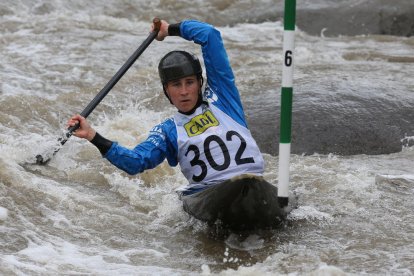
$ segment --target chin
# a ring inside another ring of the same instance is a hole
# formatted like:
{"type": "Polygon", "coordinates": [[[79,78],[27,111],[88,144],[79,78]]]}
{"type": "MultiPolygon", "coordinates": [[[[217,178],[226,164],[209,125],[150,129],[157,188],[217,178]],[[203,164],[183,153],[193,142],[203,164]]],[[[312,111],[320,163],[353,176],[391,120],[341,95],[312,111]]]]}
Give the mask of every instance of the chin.
{"type": "Polygon", "coordinates": [[[195,105],[191,107],[188,105],[184,106],[182,106],[179,108],[177,107],[178,110],[185,113],[189,112],[194,109],[195,105]]]}

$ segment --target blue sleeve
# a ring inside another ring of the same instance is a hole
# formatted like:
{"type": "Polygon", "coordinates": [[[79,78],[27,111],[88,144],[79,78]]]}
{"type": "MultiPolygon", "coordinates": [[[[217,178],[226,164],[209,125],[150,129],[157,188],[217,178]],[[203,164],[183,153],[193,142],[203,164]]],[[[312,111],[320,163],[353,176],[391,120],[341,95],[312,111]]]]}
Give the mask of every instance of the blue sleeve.
{"type": "Polygon", "coordinates": [[[215,100],[214,104],[240,124],[247,127],[239,92],[235,84],[235,78],[219,31],[209,24],[192,20],[183,21],[180,26],[181,36],[185,39],[193,41],[201,46],[207,78],[207,96],[215,100]],[[214,93],[217,97],[210,95],[214,93]]]}
{"type": "Polygon", "coordinates": [[[129,149],[122,146],[115,141],[104,157],[115,166],[131,175],[143,172],[145,170],[154,168],[161,163],[167,158],[168,162],[171,166],[176,166],[178,162],[177,159],[177,134],[175,125],[172,119],[170,119],[154,127],[146,140],[139,144],[133,149],[129,149]]]}

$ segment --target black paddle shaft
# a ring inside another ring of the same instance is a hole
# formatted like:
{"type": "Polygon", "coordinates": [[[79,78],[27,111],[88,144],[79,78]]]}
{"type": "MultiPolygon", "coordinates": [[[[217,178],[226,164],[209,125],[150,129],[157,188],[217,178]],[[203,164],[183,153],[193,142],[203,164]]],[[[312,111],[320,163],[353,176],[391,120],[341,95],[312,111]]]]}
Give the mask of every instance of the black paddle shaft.
{"type": "MultiPolygon", "coordinates": [[[[153,19],[154,29],[145,40],[133,54],[116,73],[110,80],[81,113],[80,115],[87,118],[90,114],[123,76],[145,50],[157,36],[161,26],[161,21],[158,17],[153,19]]],[[[64,137],[59,138],[58,141],[63,146],[72,135],[74,131],[80,127],[79,122],[73,126],[69,127],[66,132],[64,137]]],[[[36,158],[36,164],[46,164],[57,151],[59,151],[60,147],[55,149],[51,156],[37,155],[36,158]]]]}

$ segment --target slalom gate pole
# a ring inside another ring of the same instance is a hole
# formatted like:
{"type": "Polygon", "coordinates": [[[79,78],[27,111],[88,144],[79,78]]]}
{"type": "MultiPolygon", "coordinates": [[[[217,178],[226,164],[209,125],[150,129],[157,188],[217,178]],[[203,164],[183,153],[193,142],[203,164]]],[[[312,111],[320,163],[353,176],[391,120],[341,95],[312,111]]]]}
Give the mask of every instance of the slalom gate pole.
{"type": "Polygon", "coordinates": [[[292,89],[293,79],[294,44],[296,8],[296,0],[285,0],[284,13],[284,24],[283,47],[283,55],[284,57],[282,75],[281,101],[280,122],[279,162],[278,187],[278,202],[281,207],[285,207],[288,205],[289,185],[289,173],[291,145],[291,132],[292,110],[293,88],[292,89]]]}

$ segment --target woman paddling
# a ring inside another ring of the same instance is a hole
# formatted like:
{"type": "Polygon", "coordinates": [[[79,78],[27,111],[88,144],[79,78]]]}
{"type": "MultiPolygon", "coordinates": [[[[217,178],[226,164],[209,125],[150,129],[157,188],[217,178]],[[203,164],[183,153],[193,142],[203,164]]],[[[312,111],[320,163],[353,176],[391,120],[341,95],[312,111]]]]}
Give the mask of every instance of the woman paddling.
{"type": "Polygon", "coordinates": [[[151,130],[147,139],[132,149],[128,149],[113,141],[108,140],[94,130],[82,116],[76,114],[68,122],[68,127],[79,123],[80,127],[74,132],[75,136],[86,139],[95,145],[104,157],[117,167],[130,174],[136,174],[155,167],[166,159],[171,166],[180,165],[182,173],[188,180],[188,185],[179,191],[183,204],[184,210],[199,219],[211,223],[221,222],[225,227],[236,229],[245,229],[266,228],[276,226],[287,213],[279,207],[277,200],[277,188],[263,180],[264,162],[262,155],[248,128],[240,98],[226,51],[219,31],[209,24],[192,20],[188,20],[175,24],[169,24],[165,21],[161,21],[161,26],[156,39],[162,41],[168,36],[179,36],[189,41],[193,41],[201,46],[206,72],[206,86],[202,92],[203,82],[202,67],[197,57],[185,51],[172,51],[165,55],[159,63],[158,70],[164,92],[169,101],[177,108],[177,113],[172,117],[157,125],[151,130]]]}

